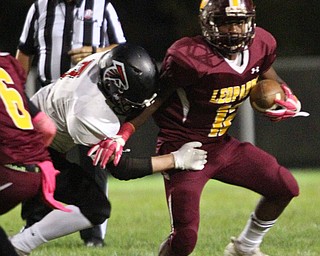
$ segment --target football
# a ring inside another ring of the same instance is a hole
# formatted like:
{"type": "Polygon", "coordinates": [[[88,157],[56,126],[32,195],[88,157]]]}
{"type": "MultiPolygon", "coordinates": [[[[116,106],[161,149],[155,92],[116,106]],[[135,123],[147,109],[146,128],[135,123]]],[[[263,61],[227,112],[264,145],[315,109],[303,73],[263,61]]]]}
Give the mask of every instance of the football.
{"type": "Polygon", "coordinates": [[[270,79],[265,79],[260,81],[251,89],[250,96],[250,101],[251,105],[256,111],[264,113],[267,109],[276,109],[277,105],[274,101],[275,99],[284,100],[285,100],[285,94],[281,86],[277,81],[270,79]]]}

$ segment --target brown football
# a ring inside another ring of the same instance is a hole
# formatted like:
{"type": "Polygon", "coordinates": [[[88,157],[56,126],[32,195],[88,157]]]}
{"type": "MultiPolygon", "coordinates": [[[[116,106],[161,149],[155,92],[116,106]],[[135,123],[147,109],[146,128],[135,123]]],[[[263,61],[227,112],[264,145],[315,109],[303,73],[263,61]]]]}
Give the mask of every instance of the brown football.
{"type": "Polygon", "coordinates": [[[274,100],[277,99],[285,100],[285,94],[281,87],[281,86],[277,81],[270,79],[265,79],[260,81],[252,88],[252,89],[250,93],[250,102],[252,107],[259,112],[264,112],[268,109],[274,109],[278,106],[275,104],[274,100]]]}

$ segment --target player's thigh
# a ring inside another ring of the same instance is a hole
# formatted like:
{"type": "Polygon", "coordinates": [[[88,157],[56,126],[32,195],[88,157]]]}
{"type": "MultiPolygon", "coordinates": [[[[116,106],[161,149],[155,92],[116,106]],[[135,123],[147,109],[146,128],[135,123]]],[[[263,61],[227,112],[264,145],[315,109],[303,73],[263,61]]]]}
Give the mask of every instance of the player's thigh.
{"type": "Polygon", "coordinates": [[[9,169],[0,166],[0,173],[1,171],[0,180],[0,213],[2,214],[8,211],[23,201],[32,198],[38,194],[41,190],[41,175],[38,173],[22,172],[9,169]]]}
{"type": "Polygon", "coordinates": [[[52,158],[54,164],[58,162],[57,166],[60,172],[56,180],[56,185],[55,198],[67,204],[70,204],[78,206],[83,214],[94,224],[99,224],[109,217],[111,208],[108,198],[107,198],[104,190],[97,183],[94,175],[92,175],[80,165],[70,162],[63,158],[60,159],[56,156],[52,158]]]}
{"type": "Polygon", "coordinates": [[[274,156],[255,146],[249,143],[242,143],[236,140],[235,140],[233,144],[229,149],[227,154],[225,154],[225,167],[221,168],[214,177],[216,179],[228,183],[247,188],[265,196],[272,197],[281,195],[285,196],[294,195],[297,193],[297,184],[293,176],[289,170],[279,164],[274,156]]]}
{"type": "Polygon", "coordinates": [[[179,223],[183,223],[183,227],[187,225],[191,228],[197,230],[199,222],[199,208],[200,204],[201,194],[206,183],[208,179],[201,171],[197,172],[187,171],[178,171],[173,174],[166,176],[165,181],[165,185],[167,197],[168,205],[172,212],[174,225],[177,229],[179,227],[179,223]]]}
{"type": "Polygon", "coordinates": [[[52,149],[49,149],[52,160],[55,168],[61,172],[56,178],[56,184],[55,197],[65,203],[78,205],[82,200],[86,200],[90,194],[97,189],[97,185],[95,184],[94,175],[90,175],[87,171],[78,164],[71,162],[58,152],[52,149]]]}
{"type": "MultiPolygon", "coordinates": [[[[178,208],[182,207],[183,209],[190,208],[198,208],[199,203],[200,199],[201,193],[206,183],[209,179],[205,172],[201,171],[193,171],[173,169],[164,173],[164,176],[167,200],[174,203],[178,208]]],[[[181,141],[169,141],[161,143],[158,149],[158,153],[161,155],[169,153],[178,149],[185,142],[181,141]]],[[[188,213],[183,210],[182,212],[188,213]]]]}
{"type": "Polygon", "coordinates": [[[60,200],[66,203],[71,204],[76,204],[82,203],[82,201],[89,203],[92,199],[92,195],[99,194],[103,194],[101,188],[100,190],[98,186],[93,178],[87,175],[87,174],[79,165],[70,163],[64,166],[64,168],[60,168],[60,173],[56,179],[56,186],[55,197],[60,200]]]}

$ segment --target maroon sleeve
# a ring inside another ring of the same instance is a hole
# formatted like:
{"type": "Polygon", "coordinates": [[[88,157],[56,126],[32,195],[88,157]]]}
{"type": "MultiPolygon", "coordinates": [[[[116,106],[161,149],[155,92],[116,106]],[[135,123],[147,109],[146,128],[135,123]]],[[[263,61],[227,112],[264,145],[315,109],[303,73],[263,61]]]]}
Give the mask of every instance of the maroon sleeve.
{"type": "Polygon", "coordinates": [[[262,52],[262,56],[264,56],[264,61],[262,66],[261,67],[261,71],[262,69],[265,73],[271,67],[274,62],[276,58],[276,52],[277,46],[276,39],[267,31],[257,26],[256,30],[256,34],[255,39],[254,38],[255,44],[253,45],[258,45],[260,49],[256,49],[255,54],[260,54],[260,52],[262,52]]]}
{"type": "Polygon", "coordinates": [[[161,85],[169,86],[182,87],[186,87],[196,82],[198,78],[198,74],[196,69],[193,64],[192,59],[188,58],[188,54],[187,53],[190,48],[191,43],[191,38],[183,38],[176,42],[168,49],[164,60],[162,65],[161,74],[161,85]]]}

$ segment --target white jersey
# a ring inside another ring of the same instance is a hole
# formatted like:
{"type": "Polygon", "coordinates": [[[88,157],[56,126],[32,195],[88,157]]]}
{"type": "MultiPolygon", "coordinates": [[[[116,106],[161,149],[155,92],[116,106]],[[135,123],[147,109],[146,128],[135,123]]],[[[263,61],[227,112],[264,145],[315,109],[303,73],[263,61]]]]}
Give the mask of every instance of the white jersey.
{"type": "Polygon", "coordinates": [[[91,146],[97,143],[106,137],[112,137],[117,134],[120,127],[120,123],[118,118],[106,103],[105,98],[97,86],[99,70],[97,63],[104,53],[96,53],[84,59],[66,73],[56,82],[40,89],[31,99],[31,100],[39,109],[47,114],[55,123],[57,127],[57,133],[51,147],[60,152],[64,153],[70,150],[76,144],[91,146]]]}

